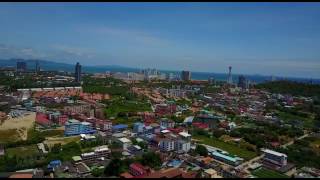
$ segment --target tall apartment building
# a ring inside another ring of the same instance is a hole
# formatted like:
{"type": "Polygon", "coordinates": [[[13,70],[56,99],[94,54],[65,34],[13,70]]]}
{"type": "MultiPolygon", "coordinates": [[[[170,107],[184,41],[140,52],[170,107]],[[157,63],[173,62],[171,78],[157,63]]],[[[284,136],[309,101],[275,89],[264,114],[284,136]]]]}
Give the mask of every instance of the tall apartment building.
{"type": "Polygon", "coordinates": [[[182,71],[181,75],[181,79],[184,81],[190,81],[191,79],[191,72],[189,71],[182,71]]]}
{"type": "Polygon", "coordinates": [[[27,69],[27,63],[25,62],[17,62],[17,69],[15,69],[19,72],[25,72],[27,69]]]}
{"type": "Polygon", "coordinates": [[[167,152],[174,151],[178,153],[185,153],[189,151],[191,147],[191,135],[185,132],[181,132],[177,135],[175,135],[171,133],[168,133],[161,135],[158,146],[161,151],[167,152]]]}
{"type": "Polygon", "coordinates": [[[238,87],[243,88],[241,89],[246,89],[247,87],[247,82],[246,78],[242,75],[240,75],[239,78],[238,83],[238,87]]]}
{"type": "Polygon", "coordinates": [[[81,66],[78,61],[75,67],[75,82],[78,82],[78,84],[81,80],[81,66]]]}

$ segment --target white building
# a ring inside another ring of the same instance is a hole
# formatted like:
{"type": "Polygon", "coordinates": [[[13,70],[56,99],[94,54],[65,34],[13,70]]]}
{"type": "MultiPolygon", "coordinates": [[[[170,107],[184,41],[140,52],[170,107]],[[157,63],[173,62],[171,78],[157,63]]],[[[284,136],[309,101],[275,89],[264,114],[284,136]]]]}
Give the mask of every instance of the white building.
{"type": "Polygon", "coordinates": [[[161,139],[159,143],[159,147],[161,151],[167,151],[165,152],[173,151],[175,148],[175,140],[170,138],[163,138],[165,139],[161,139]]]}
{"type": "Polygon", "coordinates": [[[191,148],[191,135],[185,132],[181,132],[180,131],[179,136],[177,136],[171,133],[167,132],[166,132],[164,137],[160,139],[159,143],[159,147],[161,151],[169,152],[171,151],[175,151],[178,153],[184,153],[189,152],[189,151],[191,148]]]}
{"type": "Polygon", "coordinates": [[[82,160],[86,161],[90,161],[92,162],[100,159],[101,160],[105,159],[103,158],[108,158],[111,152],[109,148],[107,147],[109,146],[104,145],[102,146],[96,147],[94,151],[92,152],[85,153],[81,154],[81,156],[82,160]]]}
{"type": "Polygon", "coordinates": [[[287,155],[282,153],[277,152],[272,150],[266,149],[262,149],[262,152],[264,152],[264,156],[263,158],[264,162],[271,163],[276,165],[282,167],[287,165],[287,155]]]}
{"type": "Polygon", "coordinates": [[[123,150],[127,150],[128,147],[132,145],[132,144],[131,140],[128,139],[124,137],[123,138],[119,138],[118,140],[122,146],[123,148],[123,150]]]}

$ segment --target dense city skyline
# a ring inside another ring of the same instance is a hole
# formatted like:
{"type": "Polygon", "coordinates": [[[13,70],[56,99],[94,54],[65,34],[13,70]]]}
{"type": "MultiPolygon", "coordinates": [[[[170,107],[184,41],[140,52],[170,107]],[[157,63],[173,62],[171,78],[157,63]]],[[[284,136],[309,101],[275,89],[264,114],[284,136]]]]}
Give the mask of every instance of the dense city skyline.
{"type": "Polygon", "coordinates": [[[320,16],[320,8],[319,3],[181,3],[81,3],[74,4],[61,3],[1,3],[0,8],[0,22],[3,26],[0,30],[0,49],[1,59],[10,58],[33,58],[73,64],[78,61],[85,66],[92,65],[117,65],[131,67],[152,68],[172,70],[187,70],[201,72],[211,72],[224,73],[229,65],[233,66],[235,74],[255,74],[315,78],[320,78],[319,47],[320,37],[319,33],[320,26],[317,20],[320,16]]]}

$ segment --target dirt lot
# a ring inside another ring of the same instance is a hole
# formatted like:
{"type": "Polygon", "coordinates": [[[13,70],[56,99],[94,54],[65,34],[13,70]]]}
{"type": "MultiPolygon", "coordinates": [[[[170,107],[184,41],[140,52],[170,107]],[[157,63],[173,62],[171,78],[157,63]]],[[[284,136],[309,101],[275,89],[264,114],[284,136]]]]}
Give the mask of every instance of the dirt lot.
{"type": "MultiPolygon", "coordinates": [[[[9,118],[3,122],[0,126],[0,134],[3,132],[8,132],[9,129],[11,133],[10,136],[17,136],[20,138],[18,139],[26,140],[27,138],[27,133],[28,129],[32,128],[35,121],[35,113],[33,112],[29,112],[29,113],[17,118],[9,118]]],[[[0,137],[0,142],[2,138],[7,138],[5,137],[0,137]]],[[[6,137],[10,139],[12,137],[6,137]]]]}

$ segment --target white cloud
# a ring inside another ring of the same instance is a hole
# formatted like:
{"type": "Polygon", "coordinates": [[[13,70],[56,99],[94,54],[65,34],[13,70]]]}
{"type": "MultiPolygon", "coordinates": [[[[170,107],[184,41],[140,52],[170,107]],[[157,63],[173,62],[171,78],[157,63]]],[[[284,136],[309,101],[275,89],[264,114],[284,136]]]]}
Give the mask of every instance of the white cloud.
{"type": "Polygon", "coordinates": [[[87,31],[99,34],[105,36],[116,38],[123,39],[130,42],[131,41],[145,45],[162,46],[166,46],[171,44],[169,43],[173,43],[167,39],[153,35],[149,32],[131,29],[126,29],[118,28],[103,26],[104,27],[99,27],[91,28],[87,29],[87,31]]]}
{"type": "Polygon", "coordinates": [[[56,53],[61,53],[69,56],[73,56],[79,58],[88,58],[90,59],[95,57],[95,53],[94,53],[90,50],[86,48],[74,47],[69,46],[65,45],[54,45],[51,47],[59,52],[56,53]]]}

